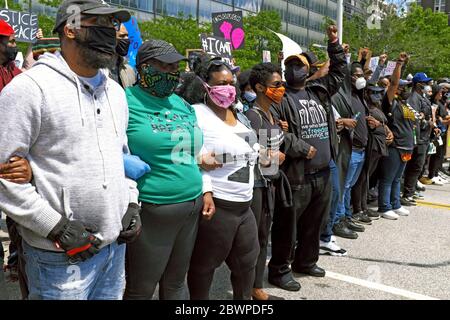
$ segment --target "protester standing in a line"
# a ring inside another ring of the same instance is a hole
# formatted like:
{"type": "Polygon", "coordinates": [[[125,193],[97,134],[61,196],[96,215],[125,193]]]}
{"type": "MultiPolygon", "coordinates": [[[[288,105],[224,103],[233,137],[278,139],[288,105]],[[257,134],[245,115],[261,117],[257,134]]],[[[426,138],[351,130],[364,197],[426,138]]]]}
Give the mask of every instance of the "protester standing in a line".
{"type": "Polygon", "coordinates": [[[250,208],[253,196],[254,176],[254,168],[258,150],[257,139],[247,118],[241,113],[233,109],[236,98],[236,90],[231,67],[219,59],[204,59],[196,69],[197,78],[191,84],[191,89],[184,91],[188,100],[193,103],[200,127],[204,136],[204,147],[207,152],[214,152],[216,159],[224,166],[208,171],[203,171],[203,192],[212,192],[216,213],[211,220],[201,220],[199,230],[188,274],[188,283],[191,300],[208,300],[215,270],[225,261],[231,271],[231,281],[233,289],[233,298],[239,300],[249,300],[252,296],[252,290],[255,279],[255,268],[259,252],[258,233],[255,218],[250,208]]]}
{"type": "Polygon", "coordinates": [[[275,203],[275,180],[280,179],[279,165],[283,163],[285,155],[280,148],[284,140],[284,136],[283,132],[270,112],[271,105],[281,103],[285,92],[285,89],[282,82],[281,69],[273,64],[269,63],[262,63],[253,67],[250,72],[249,79],[249,84],[253,92],[256,92],[256,98],[252,107],[245,113],[257,135],[259,143],[261,147],[258,165],[255,168],[255,183],[253,191],[253,196],[251,208],[255,216],[258,228],[258,234],[260,250],[255,271],[255,280],[252,295],[253,299],[258,300],[272,300],[280,298],[267,294],[263,289],[263,283],[264,273],[266,266],[268,241],[275,203]]]}
{"type": "Polygon", "coordinates": [[[161,40],[151,40],[143,43],[138,52],[137,59],[137,67],[139,74],[139,84],[126,90],[130,113],[130,119],[127,133],[131,152],[150,165],[153,170],[138,179],[139,199],[142,203],[142,232],[138,240],[127,247],[127,282],[124,299],[144,299],[151,300],[157,285],[159,284],[159,298],[171,300],[186,299],[185,280],[197,234],[198,226],[202,213],[205,219],[210,219],[215,210],[210,191],[202,191],[202,176],[196,160],[202,146],[202,133],[198,126],[195,111],[191,106],[174,92],[179,82],[179,62],[185,59],[171,44],[161,40]]]}
{"type": "Polygon", "coordinates": [[[23,242],[30,299],[121,299],[125,283],[124,274],[125,246],[118,243],[133,241],[140,231],[139,208],[137,201],[137,190],[134,182],[125,178],[122,154],[127,150],[126,130],[128,119],[128,112],[124,92],[101,68],[107,68],[115,53],[115,24],[129,20],[130,15],[127,11],[115,8],[96,0],[65,0],[58,10],[55,28],[61,40],[61,54],[45,54],[31,69],[15,78],[2,92],[0,98],[0,112],[11,114],[3,122],[0,128],[0,163],[15,155],[29,158],[33,171],[33,184],[16,184],[0,179],[0,206],[18,225],[23,242]],[[80,15],[76,18],[69,9],[74,4],[78,5],[80,15]],[[79,25],[74,24],[72,20],[79,21],[79,25]]]}

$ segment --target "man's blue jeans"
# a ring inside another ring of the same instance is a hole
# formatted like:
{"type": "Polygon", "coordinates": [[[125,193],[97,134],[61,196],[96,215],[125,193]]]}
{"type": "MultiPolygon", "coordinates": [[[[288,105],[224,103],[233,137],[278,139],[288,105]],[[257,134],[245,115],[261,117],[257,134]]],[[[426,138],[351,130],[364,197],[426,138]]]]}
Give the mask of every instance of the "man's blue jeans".
{"type": "Polygon", "coordinates": [[[340,191],[339,174],[338,169],[333,159],[330,162],[330,169],[332,186],[331,201],[330,211],[328,219],[325,219],[326,225],[320,237],[321,241],[327,242],[331,241],[332,231],[334,224],[339,197],[340,191]]]}
{"type": "Polygon", "coordinates": [[[400,197],[400,182],[407,163],[401,160],[401,155],[398,149],[391,147],[389,150],[389,156],[383,157],[380,161],[379,181],[378,190],[379,193],[378,198],[378,212],[382,213],[391,210],[395,210],[401,208],[400,197]]]}
{"type": "Polygon", "coordinates": [[[26,272],[28,280],[29,292],[28,299],[33,300],[118,300],[122,299],[125,286],[125,245],[119,245],[115,242],[102,248],[99,253],[84,262],[70,263],[65,253],[47,251],[32,247],[23,240],[23,246],[26,263],[26,272]]]}
{"type": "Polygon", "coordinates": [[[365,150],[353,150],[352,153],[344,185],[343,196],[338,203],[336,215],[335,220],[335,224],[345,216],[351,218],[352,212],[350,207],[351,193],[351,189],[356,183],[363,168],[365,159],[365,150]]]}

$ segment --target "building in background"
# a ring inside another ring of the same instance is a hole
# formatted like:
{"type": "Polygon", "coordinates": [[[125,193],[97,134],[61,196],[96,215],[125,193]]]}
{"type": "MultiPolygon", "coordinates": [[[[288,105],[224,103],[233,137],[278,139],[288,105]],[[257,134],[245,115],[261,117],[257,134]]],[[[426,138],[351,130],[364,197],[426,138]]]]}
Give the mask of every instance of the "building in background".
{"type": "Polygon", "coordinates": [[[448,24],[450,27],[450,0],[418,0],[417,3],[423,7],[423,8],[428,9],[428,8],[435,12],[442,12],[447,14],[448,16],[448,24]]]}
{"type": "MultiPolygon", "coordinates": [[[[190,16],[200,22],[211,22],[211,13],[215,12],[232,11],[243,11],[244,16],[257,13],[263,10],[275,10],[280,14],[282,21],[282,32],[286,34],[303,48],[307,48],[311,44],[325,44],[324,17],[328,17],[334,20],[337,18],[337,0],[104,0],[113,5],[129,8],[140,21],[150,20],[165,16],[178,16],[182,14],[186,17],[190,16]]],[[[32,10],[34,12],[50,15],[56,15],[56,9],[40,4],[38,0],[31,0],[32,10]]],[[[358,13],[360,0],[345,0],[348,4],[349,11],[348,14],[358,13]]],[[[22,3],[24,8],[28,8],[28,0],[9,0],[22,3]]]]}
{"type": "Polygon", "coordinates": [[[191,16],[199,22],[207,22],[211,21],[211,13],[225,11],[243,11],[244,15],[257,13],[263,10],[272,10],[276,11],[280,14],[282,21],[282,32],[285,33],[304,48],[308,47],[312,43],[324,44],[325,36],[323,25],[325,16],[335,20],[337,16],[337,5],[336,0],[222,0],[105,0],[109,3],[129,8],[134,10],[138,19],[141,20],[153,19],[163,15],[178,16],[181,12],[185,16],[191,16]]]}
{"type": "Polygon", "coordinates": [[[364,14],[365,12],[362,0],[344,0],[344,14],[345,14],[347,18],[349,18],[353,15],[358,14],[364,14]]]}

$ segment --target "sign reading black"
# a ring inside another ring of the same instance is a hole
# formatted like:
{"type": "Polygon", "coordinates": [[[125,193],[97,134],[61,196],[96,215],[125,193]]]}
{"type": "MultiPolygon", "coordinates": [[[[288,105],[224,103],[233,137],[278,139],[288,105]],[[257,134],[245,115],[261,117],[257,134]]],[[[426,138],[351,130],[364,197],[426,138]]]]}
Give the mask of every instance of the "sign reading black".
{"type": "Polygon", "coordinates": [[[215,57],[221,57],[225,61],[231,65],[232,56],[231,49],[231,42],[220,37],[213,36],[209,36],[205,34],[201,34],[201,42],[203,51],[208,54],[215,57]]]}
{"type": "Polygon", "coordinates": [[[244,48],[245,36],[243,25],[243,16],[242,11],[234,11],[230,12],[226,12],[212,13],[212,20],[213,32],[214,36],[218,37],[222,37],[231,42],[233,51],[234,50],[240,49],[244,48]]]}
{"type": "Polygon", "coordinates": [[[24,42],[33,43],[36,41],[36,34],[38,30],[38,19],[37,15],[26,12],[21,12],[13,11],[6,9],[0,9],[0,19],[4,20],[13,27],[15,33],[16,41],[20,42],[24,42]]]}

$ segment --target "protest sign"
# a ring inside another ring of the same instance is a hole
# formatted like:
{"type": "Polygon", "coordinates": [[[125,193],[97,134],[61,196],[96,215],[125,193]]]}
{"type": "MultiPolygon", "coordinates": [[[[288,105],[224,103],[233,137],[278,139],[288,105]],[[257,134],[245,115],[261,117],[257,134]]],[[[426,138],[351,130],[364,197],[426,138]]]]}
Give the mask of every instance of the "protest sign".
{"type": "Polygon", "coordinates": [[[132,17],[129,21],[124,23],[125,26],[128,32],[128,36],[130,40],[130,45],[128,53],[128,63],[134,68],[136,64],[136,58],[138,50],[143,41],[142,40],[140,30],[137,21],[136,17],[132,17]]]}
{"type": "Polygon", "coordinates": [[[194,63],[198,56],[205,52],[201,49],[186,49],[186,58],[188,59],[185,70],[187,72],[193,72],[194,70],[194,63]]]}
{"type": "Polygon", "coordinates": [[[231,46],[231,42],[223,38],[214,36],[209,36],[205,34],[200,35],[202,47],[204,52],[212,56],[217,57],[221,57],[225,61],[231,65],[232,59],[231,46]]]}
{"type": "Polygon", "coordinates": [[[389,76],[393,74],[396,64],[396,61],[389,61],[385,69],[384,68],[383,76],[389,76]]]}
{"type": "Polygon", "coordinates": [[[213,32],[214,36],[223,38],[226,40],[230,41],[232,45],[232,49],[236,50],[244,48],[245,38],[245,32],[243,26],[243,16],[242,11],[234,11],[230,12],[224,12],[212,13],[212,22],[213,32]]]}
{"type": "Polygon", "coordinates": [[[6,9],[0,9],[0,18],[6,22],[11,25],[14,30],[16,39],[17,42],[21,42],[34,43],[36,40],[36,34],[38,30],[38,19],[37,15],[27,12],[19,12],[6,9]]]}
{"type": "Polygon", "coordinates": [[[263,50],[263,61],[264,63],[269,62],[271,62],[271,52],[267,50],[263,50]]]}
{"type": "Polygon", "coordinates": [[[378,56],[376,57],[372,57],[370,60],[370,62],[369,67],[372,72],[376,72],[375,71],[378,65],[379,61],[379,57],[378,56]]]}

